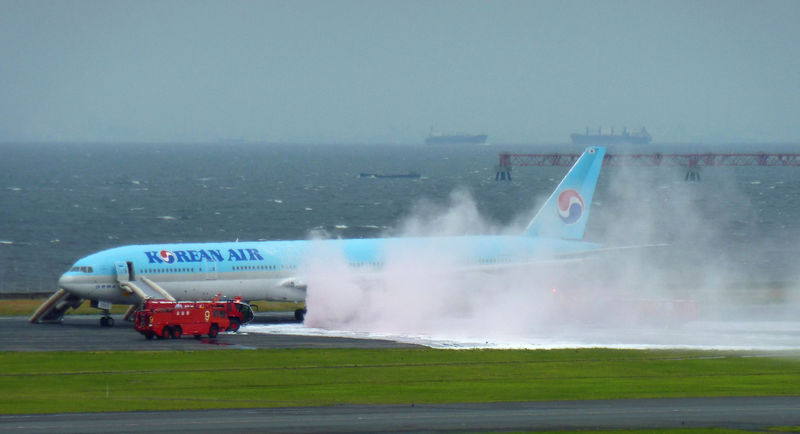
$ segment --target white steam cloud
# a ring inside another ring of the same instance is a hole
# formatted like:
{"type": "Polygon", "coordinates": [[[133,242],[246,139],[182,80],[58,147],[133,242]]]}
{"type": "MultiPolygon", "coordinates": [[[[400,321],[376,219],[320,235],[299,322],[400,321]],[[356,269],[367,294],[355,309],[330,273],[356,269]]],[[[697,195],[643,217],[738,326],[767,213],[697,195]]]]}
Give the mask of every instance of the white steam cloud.
{"type": "MultiPolygon", "coordinates": [[[[793,320],[798,306],[792,285],[759,280],[742,265],[741,245],[735,238],[748,230],[753,209],[732,178],[721,172],[700,184],[676,180],[673,173],[604,169],[586,236],[609,247],[669,243],[667,247],[621,249],[579,262],[552,263],[487,272],[464,272],[454,256],[436,249],[428,251],[389,251],[382,269],[369,272],[349,267],[341,251],[321,242],[303,271],[308,281],[306,329],[363,337],[387,336],[401,341],[470,346],[549,348],[591,346],[631,347],[780,348],[800,346],[793,337],[800,328],[793,320]]],[[[401,221],[394,236],[447,236],[520,233],[530,217],[514,219],[520,223],[510,228],[497,227],[484,219],[468,191],[456,190],[444,206],[422,201],[416,206],[413,215],[401,221]]],[[[797,277],[789,272],[783,282],[797,277]]]]}

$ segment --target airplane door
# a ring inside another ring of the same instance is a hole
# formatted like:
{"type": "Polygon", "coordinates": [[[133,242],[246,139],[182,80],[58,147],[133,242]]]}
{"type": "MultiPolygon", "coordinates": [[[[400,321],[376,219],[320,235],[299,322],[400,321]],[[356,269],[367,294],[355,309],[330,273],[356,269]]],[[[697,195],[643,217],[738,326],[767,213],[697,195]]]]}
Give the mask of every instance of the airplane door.
{"type": "Polygon", "coordinates": [[[123,262],[115,262],[116,278],[117,282],[129,282],[129,272],[127,263],[123,262]]]}
{"type": "Polygon", "coordinates": [[[217,263],[215,262],[204,262],[205,276],[206,280],[216,280],[217,278],[217,263]]]}

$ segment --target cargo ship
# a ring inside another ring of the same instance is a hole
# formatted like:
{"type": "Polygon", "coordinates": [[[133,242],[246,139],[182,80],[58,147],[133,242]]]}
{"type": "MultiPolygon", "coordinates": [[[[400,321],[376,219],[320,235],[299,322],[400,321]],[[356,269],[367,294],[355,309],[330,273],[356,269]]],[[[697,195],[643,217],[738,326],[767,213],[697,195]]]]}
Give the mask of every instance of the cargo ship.
{"type": "Polygon", "coordinates": [[[630,132],[627,128],[623,128],[621,132],[615,132],[613,127],[609,130],[604,130],[599,128],[596,133],[591,133],[587,127],[585,134],[581,134],[575,133],[571,134],[571,139],[573,144],[590,145],[629,144],[647,144],[651,142],[652,138],[644,127],[639,131],[630,132]]]}
{"type": "Polygon", "coordinates": [[[487,143],[488,135],[484,134],[473,135],[464,133],[449,134],[447,135],[439,133],[432,133],[425,139],[425,145],[451,145],[455,144],[460,145],[486,145],[487,143]]]}

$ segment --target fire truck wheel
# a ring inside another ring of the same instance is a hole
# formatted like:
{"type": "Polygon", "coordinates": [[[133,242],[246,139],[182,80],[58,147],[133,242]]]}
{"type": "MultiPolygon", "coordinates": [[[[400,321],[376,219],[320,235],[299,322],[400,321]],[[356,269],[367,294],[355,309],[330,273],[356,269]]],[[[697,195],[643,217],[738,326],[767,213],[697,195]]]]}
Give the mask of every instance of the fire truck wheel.
{"type": "Polygon", "coordinates": [[[307,312],[306,309],[296,309],[294,313],[295,319],[298,321],[303,321],[306,313],[307,312]]]}
{"type": "Polygon", "coordinates": [[[175,339],[180,339],[182,335],[182,331],[181,327],[177,326],[173,329],[172,337],[175,339]]]}
{"type": "Polygon", "coordinates": [[[233,318],[230,320],[230,324],[227,330],[235,332],[239,330],[240,326],[240,322],[237,318],[233,318]]]}
{"type": "Polygon", "coordinates": [[[172,328],[168,326],[165,326],[162,331],[162,336],[164,339],[168,339],[172,338],[172,328]]]}
{"type": "Polygon", "coordinates": [[[217,324],[212,324],[210,327],[209,332],[208,334],[209,338],[216,338],[218,333],[218,328],[217,324]]]}
{"type": "Polygon", "coordinates": [[[155,335],[152,333],[147,333],[146,332],[145,337],[147,340],[151,340],[153,339],[155,335]]]}

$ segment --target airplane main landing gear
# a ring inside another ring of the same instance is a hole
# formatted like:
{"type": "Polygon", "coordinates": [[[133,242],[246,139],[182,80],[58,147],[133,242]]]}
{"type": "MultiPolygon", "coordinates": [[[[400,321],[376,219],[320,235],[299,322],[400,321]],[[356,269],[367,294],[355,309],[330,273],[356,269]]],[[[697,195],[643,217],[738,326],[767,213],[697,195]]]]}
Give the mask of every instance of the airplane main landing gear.
{"type": "Polygon", "coordinates": [[[303,321],[306,313],[308,311],[305,309],[296,309],[294,313],[295,319],[298,321],[303,321]]]}

